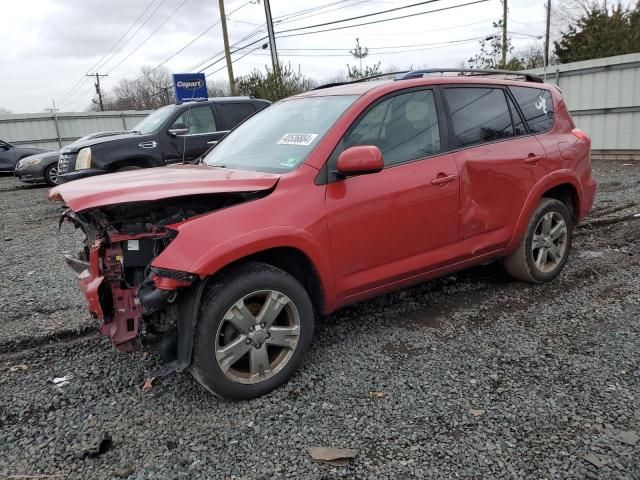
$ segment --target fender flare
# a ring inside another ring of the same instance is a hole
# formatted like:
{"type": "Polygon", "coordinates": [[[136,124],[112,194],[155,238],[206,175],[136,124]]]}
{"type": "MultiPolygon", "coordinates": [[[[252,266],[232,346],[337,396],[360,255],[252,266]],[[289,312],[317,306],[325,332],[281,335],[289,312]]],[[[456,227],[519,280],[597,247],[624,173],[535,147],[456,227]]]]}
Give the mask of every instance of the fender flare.
{"type": "Polygon", "coordinates": [[[311,234],[305,230],[289,226],[274,226],[253,231],[246,234],[228,239],[222,243],[212,247],[202,254],[192,265],[189,271],[201,276],[211,276],[218,272],[225,267],[248,256],[276,248],[292,248],[298,250],[308,258],[316,270],[323,294],[325,311],[333,309],[335,304],[335,291],[331,266],[322,254],[322,248],[311,234]]]}
{"type": "MultiPolygon", "coordinates": [[[[307,231],[296,227],[288,226],[273,226],[252,231],[242,235],[229,237],[220,243],[214,242],[205,250],[198,252],[197,256],[190,258],[182,256],[176,257],[172,254],[173,250],[169,249],[162,253],[152,262],[152,266],[171,269],[177,269],[198,275],[202,279],[214,275],[227,266],[248,256],[276,248],[289,248],[296,249],[307,257],[315,268],[323,294],[324,312],[334,310],[336,303],[336,296],[331,263],[326,254],[322,254],[323,249],[315,238],[307,231]]],[[[183,238],[188,246],[189,237],[183,238]]],[[[180,241],[180,235],[173,242],[180,241]]]]}
{"type": "Polygon", "coordinates": [[[568,169],[561,169],[546,175],[537,182],[530,192],[526,200],[518,219],[516,227],[512,236],[506,247],[508,251],[515,249],[525,233],[532,214],[544,193],[553,188],[563,184],[569,184],[575,188],[579,201],[576,207],[580,209],[581,200],[583,196],[583,191],[581,183],[573,171],[568,169]]]}

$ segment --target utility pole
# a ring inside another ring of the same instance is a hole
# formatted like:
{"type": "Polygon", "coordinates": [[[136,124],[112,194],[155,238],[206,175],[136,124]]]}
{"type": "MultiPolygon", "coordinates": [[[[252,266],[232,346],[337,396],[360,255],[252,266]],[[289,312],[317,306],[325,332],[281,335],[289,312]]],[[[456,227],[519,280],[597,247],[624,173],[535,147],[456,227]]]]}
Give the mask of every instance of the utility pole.
{"type": "Polygon", "coordinates": [[[100,74],[96,72],[95,74],[87,74],[85,75],[91,77],[95,76],[96,80],[94,85],[95,85],[96,92],[99,98],[99,101],[100,111],[104,111],[104,107],[101,89],[100,82],[100,78],[102,77],[106,77],[109,75],[107,74],[100,74]]]}
{"type": "Polygon", "coordinates": [[[61,136],[60,133],[57,114],[58,110],[56,107],[54,98],[53,100],[52,98],[52,108],[45,108],[46,111],[51,111],[53,116],[56,132],[59,148],[62,148],[61,136]]]}
{"type": "MultiPolygon", "coordinates": [[[[550,37],[550,29],[551,7],[551,0],[547,0],[546,11],[546,26],[545,41],[544,64],[545,68],[548,66],[549,62],[550,37]]],[[[546,74],[546,69],[545,72],[546,74]]]]}
{"type": "Polygon", "coordinates": [[[266,18],[269,42],[271,54],[273,71],[276,72],[279,68],[279,62],[277,52],[273,23],[270,6],[270,0],[264,0],[264,3],[266,18]]]}
{"type": "Polygon", "coordinates": [[[223,35],[223,39],[225,52],[225,56],[227,67],[229,82],[231,96],[235,96],[236,94],[235,84],[229,44],[228,37],[226,18],[224,7],[224,0],[219,0],[219,5],[220,17],[223,35]]]}
{"type": "Polygon", "coordinates": [[[507,0],[502,0],[503,6],[503,11],[502,34],[502,68],[506,68],[507,56],[507,17],[508,15],[507,0]]]}

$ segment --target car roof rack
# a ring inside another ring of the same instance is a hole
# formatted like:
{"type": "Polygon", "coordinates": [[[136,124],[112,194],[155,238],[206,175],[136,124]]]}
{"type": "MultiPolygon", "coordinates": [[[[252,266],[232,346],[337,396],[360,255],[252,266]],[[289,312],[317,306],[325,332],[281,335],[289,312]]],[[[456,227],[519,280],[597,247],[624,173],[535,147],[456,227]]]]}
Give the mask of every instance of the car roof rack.
{"type": "Polygon", "coordinates": [[[402,80],[419,78],[429,74],[442,73],[458,73],[460,77],[466,74],[471,76],[476,75],[506,75],[511,76],[524,77],[526,81],[537,83],[544,83],[544,80],[540,77],[536,75],[528,73],[515,71],[503,70],[468,69],[462,68],[458,69],[450,68],[452,69],[446,68],[442,69],[424,69],[407,72],[400,72],[400,74],[396,76],[395,80],[402,80]]]}
{"type": "Polygon", "coordinates": [[[336,82],[329,83],[318,86],[311,90],[318,90],[338,86],[359,83],[384,77],[389,76],[398,76],[398,75],[410,73],[409,71],[399,71],[395,72],[382,73],[350,81],[336,82]]]}

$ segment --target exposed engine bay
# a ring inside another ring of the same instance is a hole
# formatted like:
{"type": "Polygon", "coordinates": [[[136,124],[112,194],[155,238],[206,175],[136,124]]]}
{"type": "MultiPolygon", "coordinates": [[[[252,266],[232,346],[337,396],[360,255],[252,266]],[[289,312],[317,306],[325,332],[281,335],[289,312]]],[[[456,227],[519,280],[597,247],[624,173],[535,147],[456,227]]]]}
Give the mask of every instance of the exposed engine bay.
{"type": "Polygon", "coordinates": [[[152,201],[103,206],[78,213],[68,209],[61,215],[60,222],[68,221],[83,231],[86,237],[84,250],[75,258],[66,255],[66,261],[78,274],[78,284],[86,299],[91,315],[101,321],[101,333],[109,337],[116,348],[121,351],[139,350],[144,345],[156,343],[164,359],[175,358],[177,349],[179,305],[188,288],[200,281],[197,274],[151,267],[153,260],[169,246],[177,234],[176,226],[185,221],[224,208],[264,196],[268,191],[248,192],[184,196],[152,201]]]}

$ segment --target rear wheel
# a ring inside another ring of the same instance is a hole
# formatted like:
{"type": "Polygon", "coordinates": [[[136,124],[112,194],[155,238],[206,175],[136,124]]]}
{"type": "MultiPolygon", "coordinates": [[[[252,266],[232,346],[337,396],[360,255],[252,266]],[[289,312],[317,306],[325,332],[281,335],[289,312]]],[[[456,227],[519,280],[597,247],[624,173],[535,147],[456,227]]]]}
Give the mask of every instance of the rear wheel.
{"type": "Polygon", "coordinates": [[[58,184],[58,174],[57,163],[53,163],[45,169],[44,174],[44,178],[47,184],[51,186],[54,186],[58,184]]]}
{"type": "Polygon", "coordinates": [[[503,263],[508,273],[513,277],[519,280],[535,283],[541,283],[551,281],[560,273],[567,261],[571,246],[572,238],[572,217],[566,205],[558,200],[549,198],[543,198],[538,205],[531,218],[525,235],[516,251],[504,259],[503,263]]]}
{"type": "Polygon", "coordinates": [[[205,294],[194,339],[194,351],[191,373],[206,389],[219,396],[231,399],[247,399],[262,395],[283,384],[295,371],[301,363],[311,341],[314,322],[313,308],[308,294],[296,279],[280,269],[261,263],[249,263],[234,269],[219,279],[205,294]]]}

